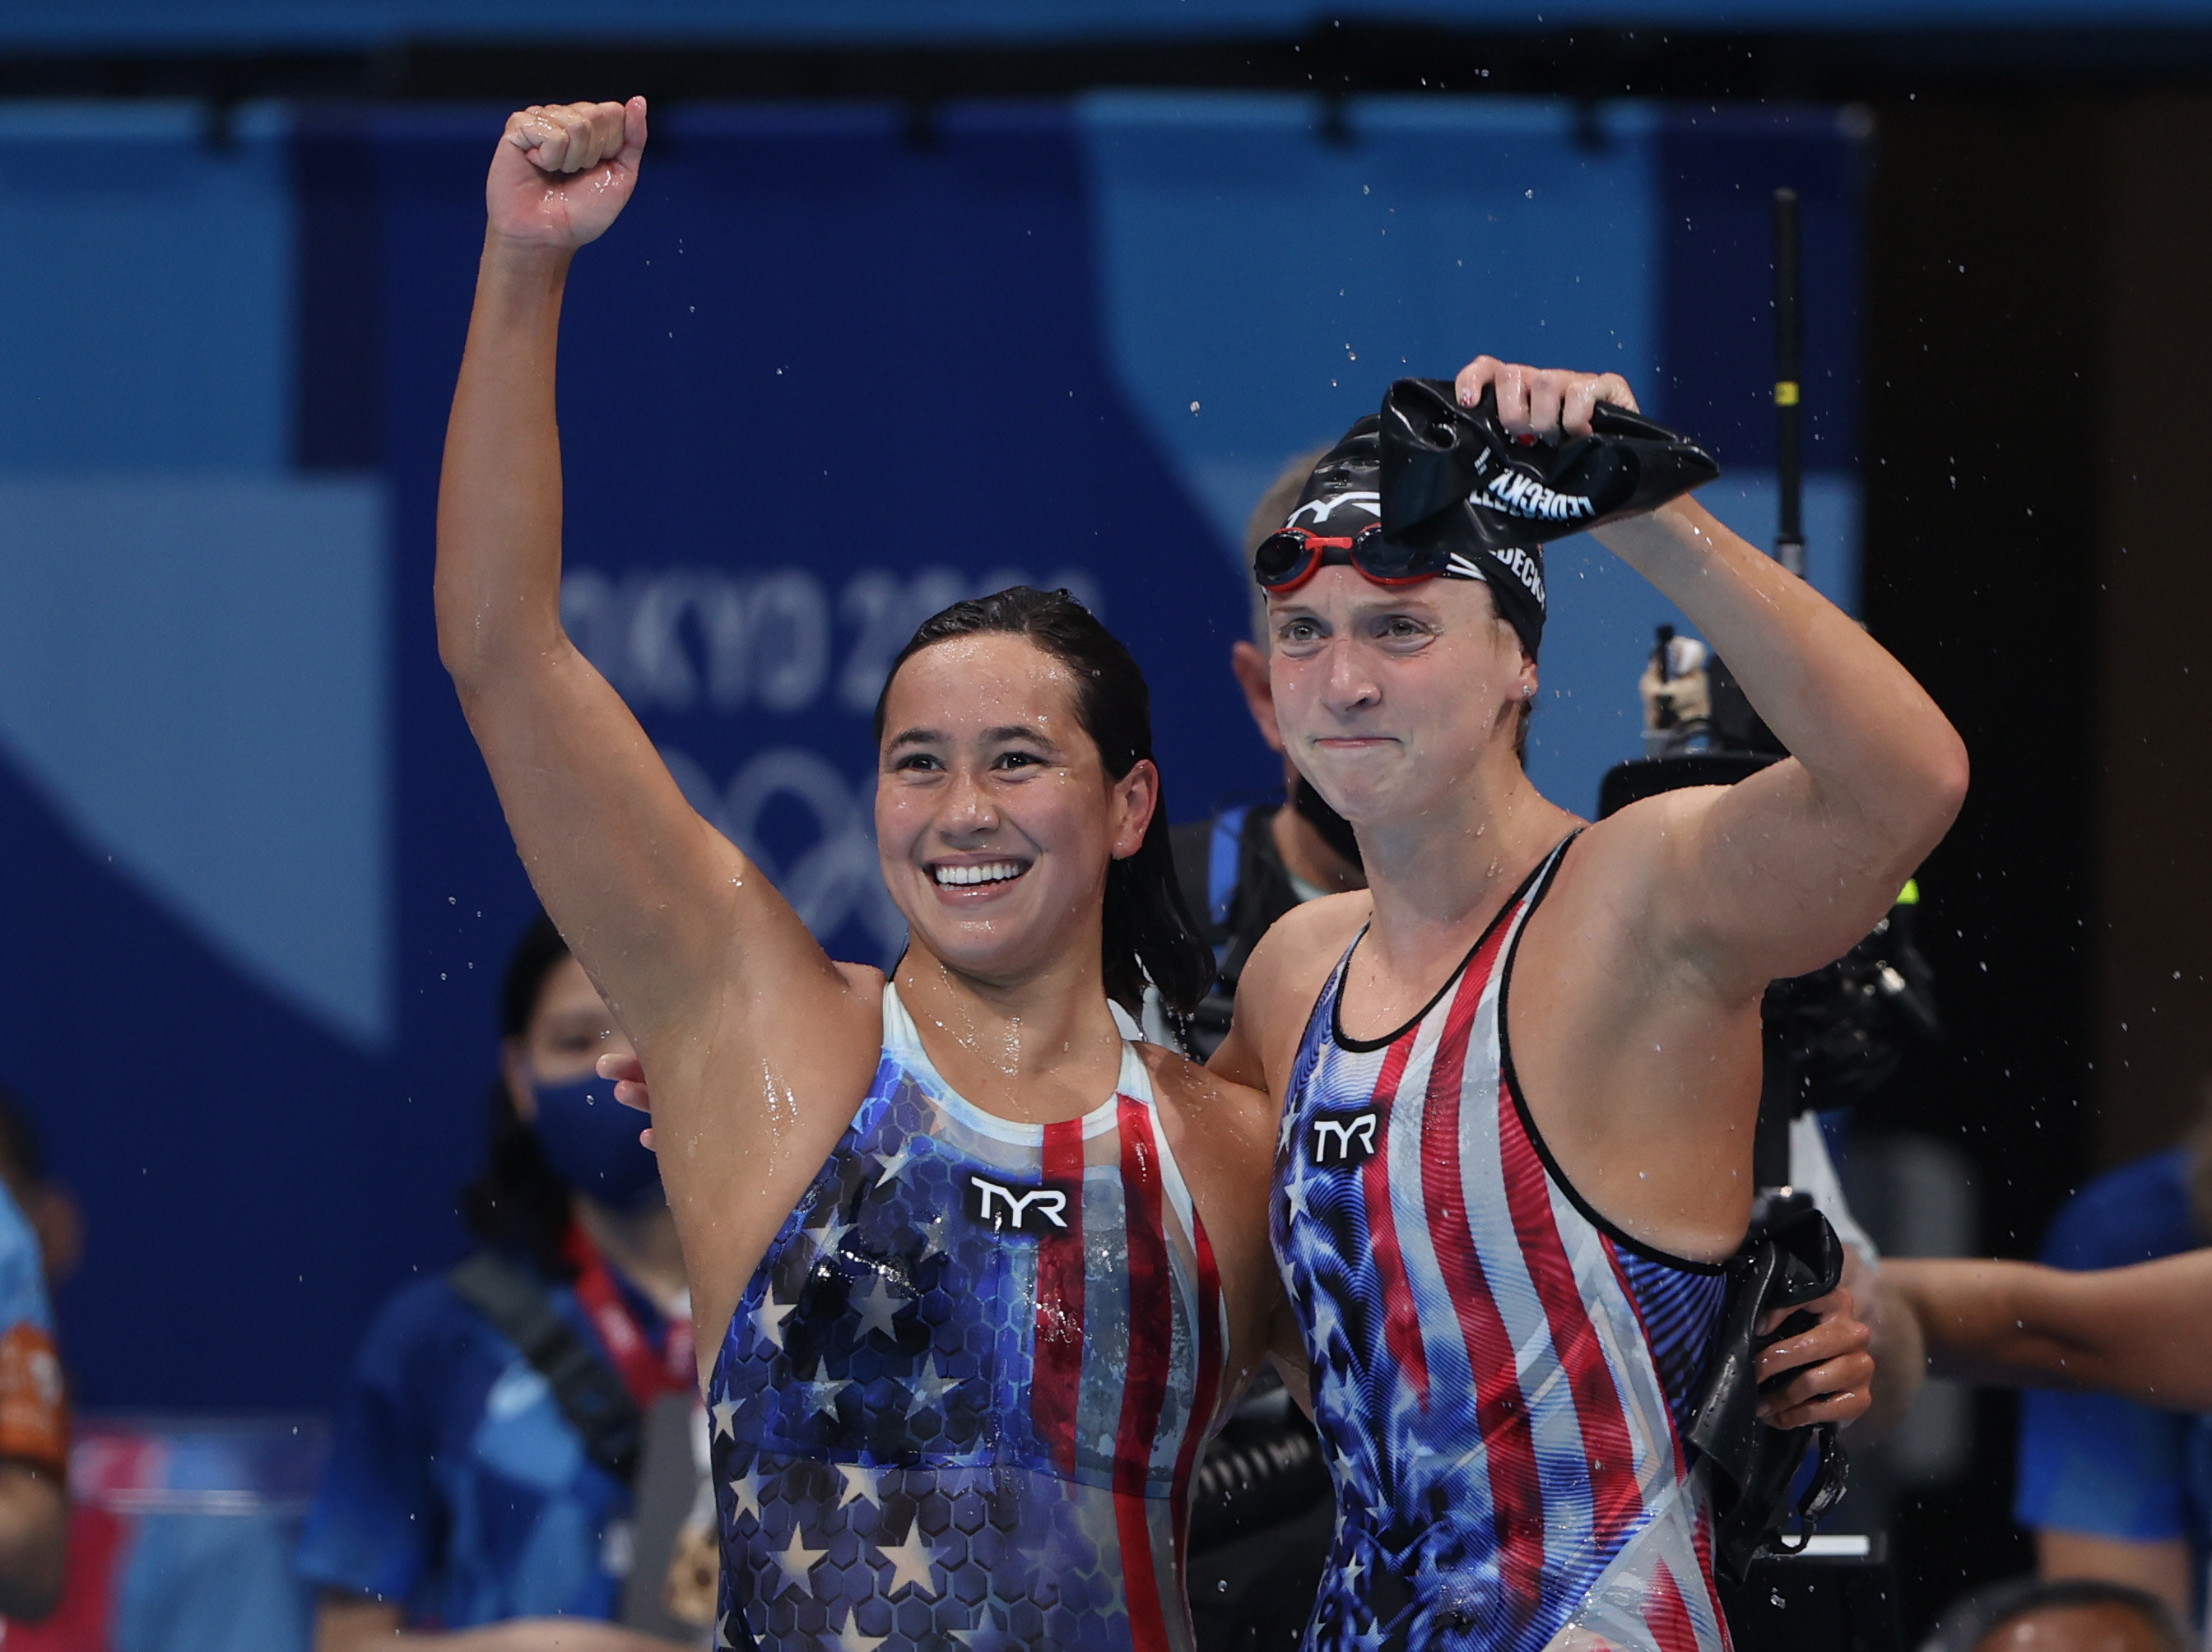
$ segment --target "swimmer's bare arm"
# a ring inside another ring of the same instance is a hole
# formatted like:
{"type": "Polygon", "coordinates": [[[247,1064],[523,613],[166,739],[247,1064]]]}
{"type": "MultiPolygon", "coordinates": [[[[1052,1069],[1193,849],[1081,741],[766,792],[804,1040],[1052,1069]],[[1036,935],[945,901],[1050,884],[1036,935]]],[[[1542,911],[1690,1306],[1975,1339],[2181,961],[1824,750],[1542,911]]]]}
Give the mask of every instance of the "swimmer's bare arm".
{"type": "MultiPolygon", "coordinates": [[[[1964,744],[1934,702],[1893,657],[1826,598],[1686,499],[1597,531],[1596,538],[1678,604],[1793,756],[1734,787],[1674,792],[1631,807],[1593,830],[1582,856],[1612,862],[1644,918],[1628,937],[1653,963],[1686,962],[1729,1004],[1758,994],[1768,981],[1823,966],[1865,935],[1947,829],[1964,799],[1968,767],[1964,744]]],[[[1459,374],[1461,393],[1470,399],[1494,382],[1501,416],[1513,430],[1587,432],[1595,401],[1635,405],[1620,378],[1535,371],[1480,357],[1459,374]]]]}
{"type": "Polygon", "coordinates": [[[1886,1259],[1883,1285],[1911,1308],[1936,1371],[1972,1380],[2103,1391],[2170,1410],[2212,1410],[2212,1248],[2122,1268],[2077,1272],[2008,1260],[1886,1259]]]}
{"type": "MultiPolygon", "coordinates": [[[[440,498],[436,603],[440,646],[536,890],[655,1077],[656,1144],[684,1238],[704,1353],[712,1350],[765,1241],[789,1204],[777,1165],[818,1163],[794,1115],[820,1094],[844,1107],[864,1091],[878,1042],[872,983],[842,975],[763,877],[687,805],[649,739],[618,695],[565,635],[561,625],[562,459],[554,393],[562,295],[571,257],[613,223],[635,184],[647,134],[644,100],[530,110],[510,118],[487,179],[488,228],[468,342],[452,410],[440,498]]],[[[586,454],[594,433],[588,419],[576,431],[586,454]]]]}
{"type": "Polygon", "coordinates": [[[1224,1419],[1271,1351],[1281,1285],[1267,1232],[1274,1115],[1267,1097],[1255,1090],[1224,1082],[1217,1073],[1149,1043],[1139,1047],[1150,1069],[1171,1150],[1182,1170],[1217,1270],[1229,1334],[1216,1419],[1224,1419]]]}

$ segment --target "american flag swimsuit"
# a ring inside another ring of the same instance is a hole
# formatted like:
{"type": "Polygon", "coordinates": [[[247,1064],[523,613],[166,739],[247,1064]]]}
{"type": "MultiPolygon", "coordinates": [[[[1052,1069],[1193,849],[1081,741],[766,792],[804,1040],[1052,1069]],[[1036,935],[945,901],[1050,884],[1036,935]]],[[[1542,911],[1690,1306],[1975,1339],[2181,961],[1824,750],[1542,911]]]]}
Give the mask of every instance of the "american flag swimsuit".
{"type": "Polygon", "coordinates": [[[996,1118],[953,1093],[933,1068],[891,985],[885,985],[880,1067],[856,1117],[767,1251],[732,1321],[709,1387],[712,1447],[723,1558],[718,1646],[859,1652],[1005,1652],[1044,1646],[1084,1652],[1187,1652],[1192,1644],[1181,1543],[1190,1473],[1219,1400],[1227,1320],[1209,1244],[1162,1131],[1145,1063],[1126,1046],[1115,1095],[1085,1118],[1036,1127],[996,1118]]]}
{"type": "Polygon", "coordinates": [[[1518,1093],[1503,1028],[1515,942],[1569,847],[1562,842],[1515,896],[1425,1011],[1389,1038],[1356,1042],[1344,1036],[1338,1008],[1354,940],[1313,1008],[1283,1112],[1271,1212],[1271,1237],[1310,1356],[1316,1413],[1337,1491],[1336,1536],[1305,1643],[1314,1652],[1397,1648],[1499,1652],[1723,1652],[1729,1643],[1713,1590],[1709,1509],[1680,1437],[1683,1406],[1720,1314],[1723,1273],[1638,1245],[1588,1208],[1553,1164],[1518,1093]]]}

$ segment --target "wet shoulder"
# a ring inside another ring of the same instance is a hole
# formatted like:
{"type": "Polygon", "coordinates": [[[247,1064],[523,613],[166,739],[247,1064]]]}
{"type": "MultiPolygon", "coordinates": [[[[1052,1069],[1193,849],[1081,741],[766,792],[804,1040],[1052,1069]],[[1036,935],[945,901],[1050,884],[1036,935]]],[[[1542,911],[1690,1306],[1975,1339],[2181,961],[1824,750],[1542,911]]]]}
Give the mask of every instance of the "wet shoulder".
{"type": "Polygon", "coordinates": [[[1554,895],[1562,901],[1572,900],[1587,891],[1613,901],[1649,893],[1668,879],[1678,853],[1688,850],[1703,818],[1729,789],[1717,785],[1684,787],[1638,799],[1603,819],[1583,826],[1554,880],[1554,895]]]}
{"type": "Polygon", "coordinates": [[[1275,1108],[1266,1092],[1231,1081],[1174,1051],[1148,1042],[1138,1047],[1148,1070],[1169,1141],[1188,1173],[1198,1169],[1194,1158],[1210,1164],[1217,1161],[1233,1165],[1249,1163],[1255,1151],[1263,1163],[1272,1152],[1275,1108]]]}
{"type": "Polygon", "coordinates": [[[1372,915],[1372,902],[1366,890],[1355,890],[1302,903],[1276,921],[1256,948],[1240,982],[1240,1002],[1248,991],[1266,995],[1254,1008],[1267,1013],[1286,1005],[1302,1017],[1345,952],[1372,915]]]}

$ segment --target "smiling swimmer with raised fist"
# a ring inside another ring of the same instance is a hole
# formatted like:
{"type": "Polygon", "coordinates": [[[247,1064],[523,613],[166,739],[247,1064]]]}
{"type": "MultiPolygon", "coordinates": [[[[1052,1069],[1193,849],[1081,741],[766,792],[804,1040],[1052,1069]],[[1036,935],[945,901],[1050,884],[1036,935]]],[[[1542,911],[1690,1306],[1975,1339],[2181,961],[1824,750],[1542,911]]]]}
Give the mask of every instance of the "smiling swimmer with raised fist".
{"type": "Polygon", "coordinates": [[[653,1078],[654,1142],[682,1241],[710,1414],[723,1560],[720,1647],[1188,1649],[1191,1637],[1182,1569],[1187,1490],[1200,1443],[1264,1351],[1279,1289],[1264,1229],[1269,1121],[1263,1099],[1124,1033],[1112,1006],[1138,1010],[1146,978],[1185,1009],[1204,993],[1212,968],[1175,886],[1143,678],[1125,650],[1070,598],[1019,589],[958,604],[928,622],[893,665],[878,705],[876,827],[883,875],[912,938],[894,974],[831,961],[762,872],[691,810],[629,709],[560,629],[562,468],[553,390],[562,293],[571,258],[611,225],[635,188],[647,132],[644,100],[525,110],[508,119],[488,178],[489,228],[445,455],[436,586],[440,644],[535,888],[653,1078]]]}

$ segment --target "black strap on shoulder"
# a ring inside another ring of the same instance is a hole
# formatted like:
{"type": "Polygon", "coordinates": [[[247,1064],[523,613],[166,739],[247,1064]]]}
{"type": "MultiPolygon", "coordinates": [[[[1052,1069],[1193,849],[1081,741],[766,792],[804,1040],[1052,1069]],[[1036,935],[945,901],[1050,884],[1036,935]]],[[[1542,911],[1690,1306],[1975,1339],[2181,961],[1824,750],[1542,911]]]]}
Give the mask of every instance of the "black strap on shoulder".
{"type": "Polygon", "coordinates": [[[638,1466],[643,1429],[642,1415],[620,1377],[556,1309],[547,1291],[534,1276],[495,1253],[480,1250],[453,1268],[446,1277],[451,1288],[507,1338],[548,1382],[561,1412],[578,1433],[591,1459],[625,1486],[633,1481],[638,1466]]]}

